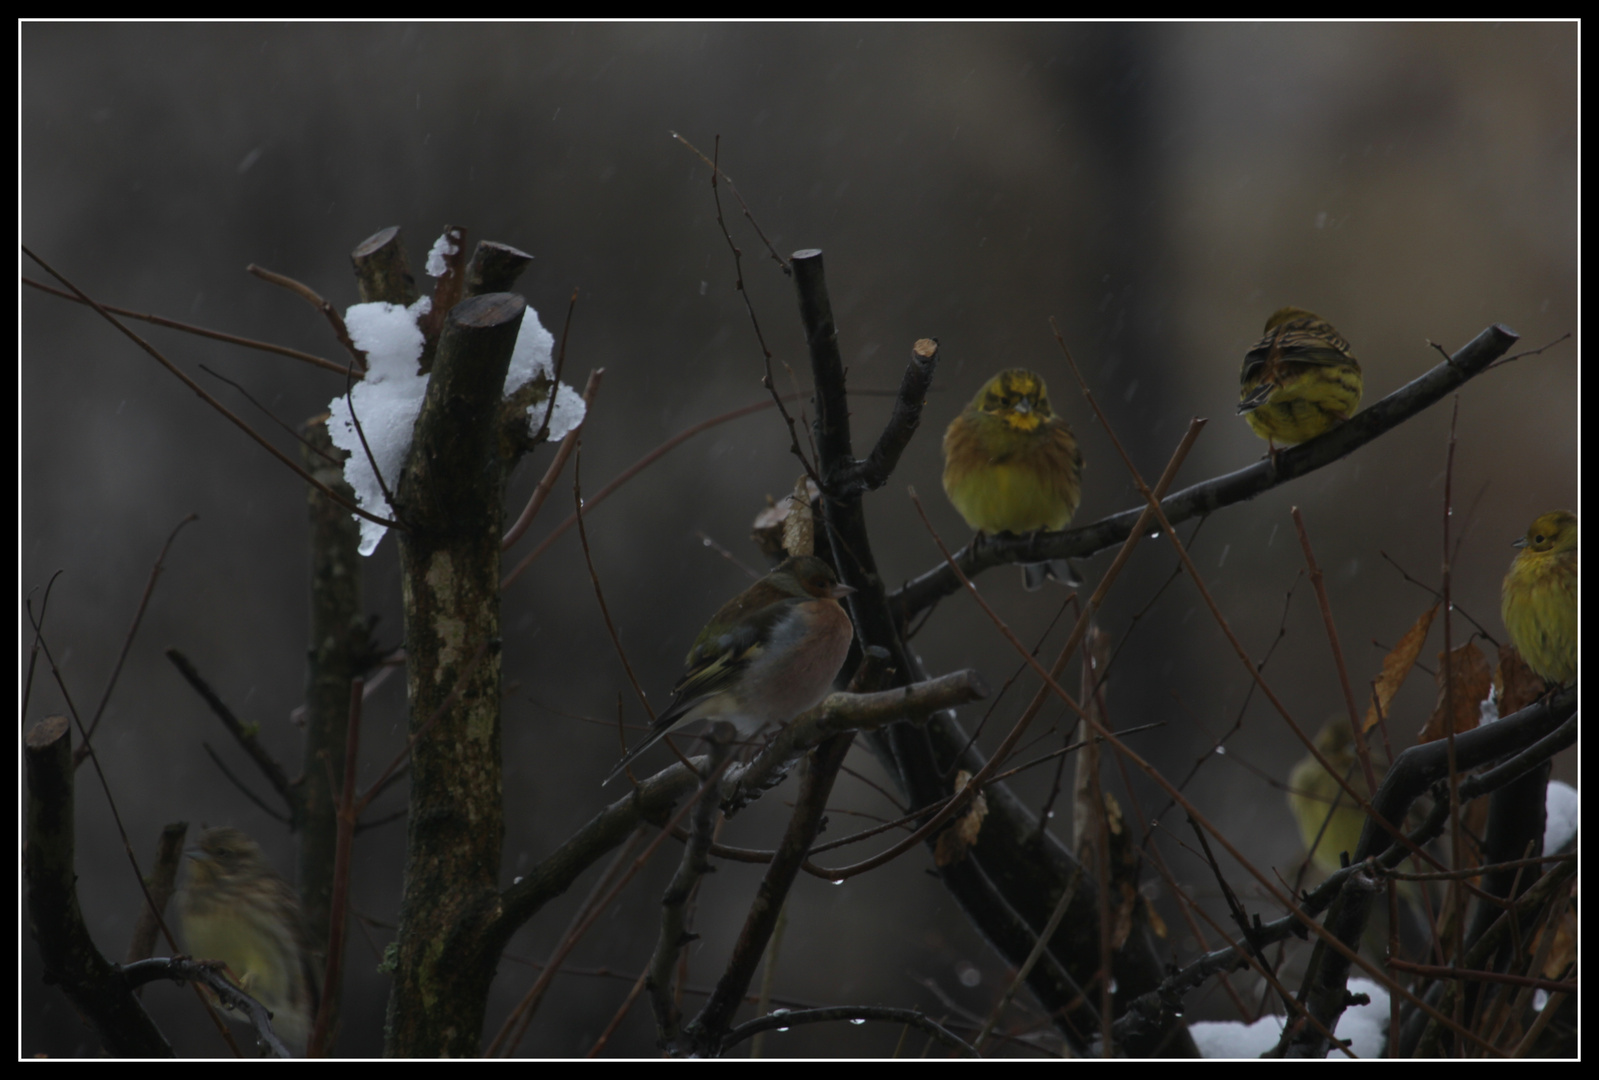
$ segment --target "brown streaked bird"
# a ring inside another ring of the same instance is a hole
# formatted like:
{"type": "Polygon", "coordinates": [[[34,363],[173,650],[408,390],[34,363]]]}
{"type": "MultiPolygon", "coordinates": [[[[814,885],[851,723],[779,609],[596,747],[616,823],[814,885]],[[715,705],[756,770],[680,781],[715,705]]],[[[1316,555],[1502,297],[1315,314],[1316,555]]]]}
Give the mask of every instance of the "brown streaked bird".
{"type": "Polygon", "coordinates": [[[628,765],[666,735],[698,720],[730,722],[742,738],[752,736],[768,725],[786,723],[818,703],[829,692],[854,639],[853,623],[838,601],[856,590],[840,584],[830,565],[815,556],[792,556],[719,609],[700,633],[686,659],[686,670],[675,686],[673,702],[656,719],[647,737],[622,758],[601,785],[612,782],[628,765]]]}
{"type": "Polygon", "coordinates": [[[1307,310],[1284,306],[1267,319],[1263,338],[1246,353],[1240,374],[1240,401],[1236,411],[1245,417],[1251,429],[1275,451],[1276,444],[1295,445],[1324,433],[1353,415],[1363,393],[1362,371],[1347,342],[1329,323],[1307,310]]]}
{"type": "Polygon", "coordinates": [[[320,971],[309,943],[297,894],[271,867],[257,843],[239,829],[220,827],[203,831],[196,846],[184,852],[190,858],[189,878],[178,899],[183,933],[189,951],[196,959],[224,961],[239,987],[271,1011],[273,1031],[294,1051],[304,1053],[318,1006],[320,971]]]}

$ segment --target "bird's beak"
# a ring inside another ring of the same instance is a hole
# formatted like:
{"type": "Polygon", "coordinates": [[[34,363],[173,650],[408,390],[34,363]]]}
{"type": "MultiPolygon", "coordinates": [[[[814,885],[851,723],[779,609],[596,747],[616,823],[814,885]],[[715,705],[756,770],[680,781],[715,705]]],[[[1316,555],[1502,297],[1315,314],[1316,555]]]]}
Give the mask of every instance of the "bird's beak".
{"type": "Polygon", "coordinates": [[[840,584],[832,587],[828,595],[835,600],[845,597],[857,591],[856,587],[840,584]]]}
{"type": "Polygon", "coordinates": [[[1027,399],[1023,398],[1014,406],[1014,411],[1024,415],[1029,414],[1032,410],[1032,405],[1027,399]]]}
{"type": "Polygon", "coordinates": [[[1527,546],[1527,541],[1525,537],[1522,537],[1512,542],[1512,547],[1519,548],[1523,548],[1527,546]]]}

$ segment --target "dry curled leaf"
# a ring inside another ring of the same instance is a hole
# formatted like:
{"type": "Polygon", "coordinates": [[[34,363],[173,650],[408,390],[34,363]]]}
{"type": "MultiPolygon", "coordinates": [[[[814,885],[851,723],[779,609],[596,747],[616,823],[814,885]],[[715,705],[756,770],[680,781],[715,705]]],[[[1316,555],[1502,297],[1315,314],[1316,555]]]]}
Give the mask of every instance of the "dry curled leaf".
{"type": "Polygon", "coordinates": [[[1373,701],[1368,709],[1362,730],[1369,733],[1381,717],[1386,717],[1392,700],[1413,668],[1427,637],[1432,622],[1441,605],[1435,604],[1421,615],[1384,659],[1381,672],[1373,686],[1373,701]]]}
{"type": "MultiPolygon", "coordinates": [[[[939,836],[935,849],[935,865],[942,867],[960,861],[977,841],[987,810],[986,798],[980,791],[972,800],[965,811],[939,836]]],[[[962,769],[955,778],[954,790],[957,794],[968,784],[973,774],[962,769]]]]}
{"type": "Polygon", "coordinates": [[[1488,661],[1473,640],[1446,654],[1439,654],[1438,697],[1434,711],[1418,737],[1418,742],[1423,743],[1445,738],[1451,723],[1454,733],[1458,734],[1475,729],[1480,720],[1482,703],[1489,695],[1493,683],[1488,661]]]}
{"type": "Polygon", "coordinates": [[[767,507],[758,514],[753,523],[751,538],[768,558],[777,561],[791,554],[814,554],[814,528],[812,507],[819,498],[819,489],[807,476],[796,484],[795,493],[774,501],[771,496],[767,496],[767,507]],[[802,484],[808,502],[797,505],[794,495],[800,492],[802,484]],[[803,550],[796,550],[798,544],[805,544],[803,550]],[[801,537],[800,530],[805,530],[805,539],[801,537]]]}
{"type": "Polygon", "coordinates": [[[1578,930],[1575,891],[1576,887],[1573,883],[1572,894],[1559,900],[1563,910],[1553,919],[1551,926],[1548,922],[1540,929],[1538,939],[1528,948],[1535,955],[1545,935],[1553,934],[1554,938],[1550,945],[1541,973],[1547,979],[1563,979],[1569,976],[1577,962],[1577,942],[1578,930]]]}
{"type": "Polygon", "coordinates": [[[1499,663],[1495,674],[1494,683],[1499,702],[1499,715],[1507,716],[1537,701],[1545,691],[1545,681],[1529,667],[1514,646],[1507,643],[1499,646],[1499,663]]]}
{"type": "Polygon", "coordinates": [[[815,485],[807,478],[803,476],[797,480],[794,491],[789,497],[789,508],[783,525],[783,547],[789,556],[806,556],[814,554],[814,521],[811,492],[815,485]]]}

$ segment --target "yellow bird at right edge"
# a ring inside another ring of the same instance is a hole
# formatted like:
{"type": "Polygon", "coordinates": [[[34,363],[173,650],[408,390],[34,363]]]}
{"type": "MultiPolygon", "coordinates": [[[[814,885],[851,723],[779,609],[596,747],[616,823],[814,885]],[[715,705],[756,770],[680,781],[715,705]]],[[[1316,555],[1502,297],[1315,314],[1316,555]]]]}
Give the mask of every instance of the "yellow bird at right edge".
{"type": "Polygon", "coordinates": [[[1351,416],[1361,399],[1363,384],[1361,369],[1346,340],[1325,320],[1301,308],[1285,307],[1274,312],[1265,323],[1264,337],[1246,353],[1240,375],[1238,414],[1244,415],[1252,430],[1271,445],[1301,443],[1324,433],[1351,416]]]}
{"type": "Polygon", "coordinates": [[[1512,641],[1529,667],[1549,683],[1566,684],[1577,676],[1578,619],[1577,608],[1578,572],[1578,518],[1569,511],[1555,510],[1534,519],[1525,535],[1512,545],[1520,549],[1504,579],[1502,590],[1502,617],[1512,641]]]}

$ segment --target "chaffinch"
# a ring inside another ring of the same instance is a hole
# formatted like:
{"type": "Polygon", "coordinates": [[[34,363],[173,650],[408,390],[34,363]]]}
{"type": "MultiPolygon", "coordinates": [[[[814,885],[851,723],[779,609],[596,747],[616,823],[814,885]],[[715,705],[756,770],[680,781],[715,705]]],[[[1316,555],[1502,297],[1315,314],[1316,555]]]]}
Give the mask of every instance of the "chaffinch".
{"type": "MultiPolygon", "coordinates": [[[[1068,524],[1080,503],[1082,456],[1067,421],[1052,412],[1043,378],[1031,371],[1013,367],[992,377],[947,429],[943,445],[945,460],[943,483],[947,496],[971,528],[990,535],[1008,532],[1019,535],[1043,530],[1060,531],[1068,524]]],[[[1077,580],[1067,559],[1024,565],[1024,585],[1030,592],[1040,587],[1046,576],[1073,585],[1077,580]]]]}
{"type": "Polygon", "coordinates": [[[686,659],[686,670],[675,686],[673,701],[657,718],[647,738],[627,753],[603,782],[608,784],[639,756],[667,734],[699,720],[730,722],[741,737],[750,737],[771,723],[785,723],[815,705],[829,692],[853,640],[853,624],[837,600],[856,590],[840,584],[826,562],[811,555],[788,558],[749,588],[722,606],[699,634],[686,659]]]}
{"type": "Polygon", "coordinates": [[[1275,443],[1298,444],[1321,434],[1351,416],[1362,397],[1363,381],[1361,369],[1346,340],[1327,321],[1303,309],[1284,306],[1267,319],[1263,338],[1247,352],[1240,373],[1240,401],[1236,409],[1247,421],[1252,430],[1275,450],[1275,443]]]}
{"type": "Polygon", "coordinates": [[[290,885],[275,872],[254,840],[237,829],[221,827],[203,831],[196,847],[185,852],[191,861],[188,880],[178,899],[182,928],[188,950],[196,959],[224,961],[238,985],[272,1012],[273,1031],[295,1052],[304,1052],[318,1005],[320,969],[307,937],[298,896],[290,885]]]}
{"type": "Polygon", "coordinates": [[[1578,618],[1577,613],[1578,564],[1578,518],[1569,511],[1555,510],[1538,517],[1512,546],[1520,548],[1502,584],[1502,617],[1512,641],[1529,668],[1550,683],[1569,684],[1577,675],[1578,618]]]}

